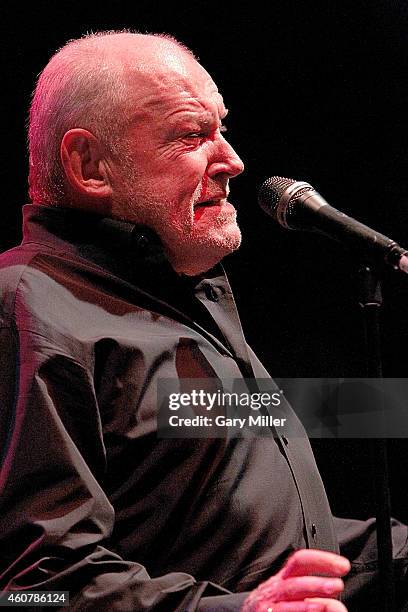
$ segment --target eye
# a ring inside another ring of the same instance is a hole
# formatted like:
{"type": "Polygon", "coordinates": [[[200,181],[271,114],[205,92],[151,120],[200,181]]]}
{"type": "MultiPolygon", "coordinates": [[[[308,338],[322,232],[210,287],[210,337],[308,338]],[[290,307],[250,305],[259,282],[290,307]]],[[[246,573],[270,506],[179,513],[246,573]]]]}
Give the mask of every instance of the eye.
{"type": "Polygon", "coordinates": [[[203,143],[207,140],[213,140],[218,129],[221,134],[227,132],[227,128],[223,123],[217,129],[212,132],[205,131],[197,132],[192,132],[188,133],[183,136],[183,140],[188,141],[193,141],[195,146],[203,143]]]}
{"type": "Polygon", "coordinates": [[[196,149],[200,147],[205,143],[208,138],[208,134],[201,132],[191,132],[186,134],[182,137],[182,141],[191,149],[192,148],[196,149]]]}
{"type": "Polygon", "coordinates": [[[201,139],[203,139],[207,137],[207,136],[205,133],[201,132],[194,132],[186,135],[186,138],[201,139]]]}

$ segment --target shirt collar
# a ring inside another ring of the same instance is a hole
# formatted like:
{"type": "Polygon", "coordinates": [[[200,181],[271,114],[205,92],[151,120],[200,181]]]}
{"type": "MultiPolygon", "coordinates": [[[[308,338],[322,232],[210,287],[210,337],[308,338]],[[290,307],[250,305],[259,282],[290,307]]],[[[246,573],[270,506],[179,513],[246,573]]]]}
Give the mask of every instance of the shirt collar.
{"type": "MultiPolygon", "coordinates": [[[[180,276],[175,272],[168,260],[160,239],[156,233],[149,227],[98,215],[77,209],[35,204],[26,204],[23,208],[23,244],[34,243],[50,246],[67,254],[79,255],[127,280],[134,280],[143,276],[149,281],[157,282],[156,271],[164,281],[164,276],[170,280],[180,276]]],[[[225,275],[222,266],[218,265],[211,270],[197,277],[183,277],[184,283],[192,288],[198,286],[205,277],[207,279],[225,275]]]]}
{"type": "Polygon", "coordinates": [[[158,266],[171,267],[165,254],[162,243],[156,233],[148,227],[106,217],[76,209],[55,207],[32,204],[28,204],[23,207],[23,244],[32,243],[44,244],[68,253],[79,255],[107,269],[116,274],[127,276],[143,263],[143,267],[148,266],[158,266]]]}

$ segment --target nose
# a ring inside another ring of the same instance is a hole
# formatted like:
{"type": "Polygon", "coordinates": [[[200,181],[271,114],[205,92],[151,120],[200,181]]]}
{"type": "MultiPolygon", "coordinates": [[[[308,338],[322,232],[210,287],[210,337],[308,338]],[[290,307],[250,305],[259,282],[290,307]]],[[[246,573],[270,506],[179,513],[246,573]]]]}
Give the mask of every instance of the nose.
{"type": "Polygon", "coordinates": [[[220,174],[226,174],[231,178],[236,176],[243,172],[244,168],[244,164],[233,148],[220,133],[219,137],[214,142],[215,148],[208,165],[207,173],[210,178],[212,178],[220,174]]]}

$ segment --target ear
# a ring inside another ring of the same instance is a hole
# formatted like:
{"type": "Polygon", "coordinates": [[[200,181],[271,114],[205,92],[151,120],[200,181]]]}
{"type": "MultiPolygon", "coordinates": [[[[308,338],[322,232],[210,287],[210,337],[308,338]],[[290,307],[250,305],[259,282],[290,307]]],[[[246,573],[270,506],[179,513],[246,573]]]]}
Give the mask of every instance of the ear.
{"type": "Polygon", "coordinates": [[[92,133],[82,128],[75,128],[66,132],[63,137],[60,150],[61,162],[63,166],[67,180],[74,192],[84,197],[93,198],[101,198],[105,199],[110,197],[112,193],[109,177],[108,166],[102,145],[92,133]]]}

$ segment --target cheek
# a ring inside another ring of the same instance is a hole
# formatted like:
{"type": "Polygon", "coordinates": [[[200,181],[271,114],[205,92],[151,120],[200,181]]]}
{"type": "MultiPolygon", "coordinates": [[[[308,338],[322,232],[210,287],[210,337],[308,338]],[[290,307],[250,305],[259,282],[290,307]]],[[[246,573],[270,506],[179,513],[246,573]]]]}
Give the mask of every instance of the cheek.
{"type": "Polygon", "coordinates": [[[165,162],[158,166],[152,188],[159,196],[164,207],[163,216],[167,218],[172,225],[187,225],[191,226],[194,222],[193,204],[199,200],[204,199],[207,189],[208,177],[206,173],[207,169],[207,158],[203,151],[198,151],[193,153],[186,155],[171,163],[165,162]]]}
{"type": "Polygon", "coordinates": [[[160,176],[165,176],[167,181],[173,188],[180,192],[184,192],[186,195],[195,191],[202,182],[207,173],[208,161],[207,157],[203,151],[198,151],[181,157],[166,168],[163,166],[161,170],[160,176]]]}
{"type": "Polygon", "coordinates": [[[166,185],[165,189],[169,197],[168,199],[174,203],[174,209],[185,210],[186,206],[191,206],[200,199],[203,199],[207,190],[208,176],[196,173],[185,173],[185,174],[177,172],[165,179],[166,185]]]}

